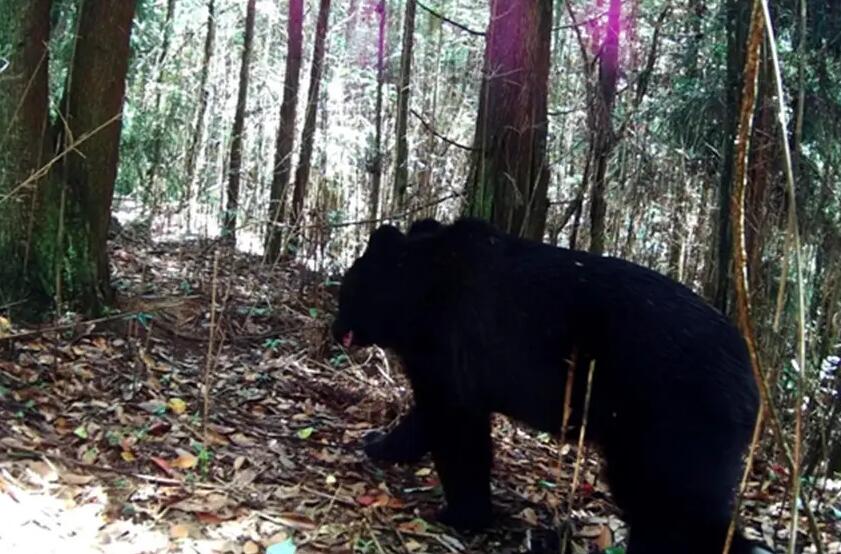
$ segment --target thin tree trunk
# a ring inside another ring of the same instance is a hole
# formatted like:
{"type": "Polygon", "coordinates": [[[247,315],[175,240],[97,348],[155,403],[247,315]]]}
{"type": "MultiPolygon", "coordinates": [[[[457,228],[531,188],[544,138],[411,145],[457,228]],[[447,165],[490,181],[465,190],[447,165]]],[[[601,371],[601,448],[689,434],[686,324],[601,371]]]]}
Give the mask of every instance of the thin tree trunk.
{"type": "Polygon", "coordinates": [[[593,185],[590,208],[590,252],[600,254],[604,253],[605,239],[606,200],[605,195],[607,166],[611,152],[615,143],[612,118],[618,75],[619,40],[621,13],[621,0],[610,0],[608,12],[608,23],[603,43],[601,45],[599,59],[599,83],[593,109],[595,110],[593,121],[595,128],[593,135],[595,141],[593,159],[595,167],[593,174],[593,185]]]}
{"type": "Polygon", "coordinates": [[[552,2],[548,0],[490,0],[491,15],[486,37],[484,71],[474,143],[475,150],[468,185],[467,214],[490,220],[500,228],[518,235],[538,239],[543,239],[548,204],[547,193],[549,174],[545,159],[547,132],[547,101],[552,19],[552,2]]]}
{"type": "Polygon", "coordinates": [[[238,96],[232,134],[228,172],[227,203],[223,219],[223,235],[230,244],[236,245],[236,231],[239,207],[239,196],[241,176],[243,136],[248,93],[250,61],[253,45],[256,5],[256,0],[248,0],[246,10],[245,33],[239,80],[238,96]]]}
{"type": "Polygon", "coordinates": [[[414,37],[416,5],[415,0],[407,0],[405,7],[402,50],[401,57],[400,80],[398,91],[398,102],[396,124],[396,149],[395,180],[393,206],[394,212],[401,212],[405,206],[405,197],[408,186],[408,149],[407,138],[408,114],[410,99],[411,72],[414,37]]]}
{"type": "Polygon", "coordinates": [[[291,172],[291,161],[294,142],[302,53],[303,0],[290,0],[288,18],[288,41],[283,98],[280,110],[280,123],[278,128],[269,207],[270,223],[267,234],[266,253],[270,259],[275,259],[280,253],[282,234],[280,226],[284,219],[285,198],[291,172]]]}
{"type": "Polygon", "coordinates": [[[146,185],[151,193],[153,206],[152,214],[154,218],[157,206],[162,202],[163,190],[158,190],[157,183],[158,173],[161,161],[161,153],[163,146],[163,137],[170,119],[169,114],[160,114],[161,110],[164,70],[164,65],[169,54],[172,32],[172,23],[175,13],[176,0],[167,0],[167,7],[163,24],[163,34],[160,53],[156,61],[156,73],[153,85],[154,93],[153,112],[155,119],[152,131],[153,135],[149,169],[146,178],[146,185]]]}
{"type": "Polygon", "coordinates": [[[208,86],[209,74],[214,48],[216,28],[215,19],[215,0],[208,0],[208,8],[207,26],[199,88],[199,104],[186,158],[184,202],[187,204],[187,227],[189,231],[192,213],[193,189],[196,168],[200,146],[204,131],[206,114],[209,104],[210,92],[208,86]]]}
{"type": "Polygon", "coordinates": [[[727,126],[724,137],[722,168],[719,183],[718,222],[718,239],[713,303],[724,313],[729,313],[731,292],[732,258],[732,227],[729,215],[729,205],[732,194],[732,180],[735,151],[734,147],[737,128],[741,95],[740,90],[742,70],[750,13],[750,2],[743,2],[739,0],[728,0],[725,9],[727,18],[728,54],[725,99],[725,121],[727,126]]]}
{"type": "Polygon", "coordinates": [[[319,93],[325,56],[325,46],[331,2],[330,0],[321,0],[318,14],[309,87],[299,160],[296,170],[290,224],[295,225],[302,219],[305,200],[307,193],[318,108],[319,93]]]}
{"type": "Polygon", "coordinates": [[[379,20],[377,66],[377,82],[375,106],[375,125],[374,148],[369,168],[372,175],[371,197],[369,204],[369,227],[371,231],[375,228],[379,213],[382,171],[382,152],[381,148],[382,136],[382,115],[384,72],[385,38],[386,4],[384,0],[380,0],[377,9],[379,20]]]}
{"type": "Polygon", "coordinates": [[[44,301],[49,301],[51,295],[38,281],[31,282],[27,291],[26,277],[30,237],[27,236],[33,203],[40,180],[36,179],[27,186],[20,187],[43,164],[44,138],[48,112],[48,56],[50,0],[0,0],[0,34],[8,50],[4,50],[8,65],[0,77],[0,260],[0,305],[19,300],[27,296],[35,296],[44,301]]]}
{"type": "MultiPolygon", "coordinates": [[[[432,83],[425,86],[425,93],[424,112],[428,114],[429,120],[423,154],[424,159],[423,168],[418,177],[418,191],[416,197],[417,206],[427,205],[432,201],[433,187],[436,165],[436,141],[435,130],[437,126],[437,118],[439,102],[439,84],[441,68],[441,56],[443,44],[443,26],[441,21],[432,14],[428,14],[428,20],[427,32],[429,36],[435,36],[434,45],[431,56],[426,54],[428,66],[430,57],[433,68],[431,72],[432,83]]],[[[428,217],[434,217],[436,206],[431,206],[412,215],[419,218],[428,217]]],[[[429,78],[429,70],[427,66],[427,78],[429,78]]],[[[430,40],[427,47],[431,44],[430,40]]]]}

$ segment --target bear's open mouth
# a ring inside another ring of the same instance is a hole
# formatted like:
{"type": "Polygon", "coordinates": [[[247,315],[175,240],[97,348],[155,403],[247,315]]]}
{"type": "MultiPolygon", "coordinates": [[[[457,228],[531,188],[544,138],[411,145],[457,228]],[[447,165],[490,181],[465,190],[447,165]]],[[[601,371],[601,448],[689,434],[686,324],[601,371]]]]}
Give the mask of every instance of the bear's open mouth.
{"type": "Polygon", "coordinates": [[[352,346],[353,342],[353,338],[354,334],[352,330],[350,330],[344,334],[342,338],[342,344],[344,348],[349,348],[352,346]]]}

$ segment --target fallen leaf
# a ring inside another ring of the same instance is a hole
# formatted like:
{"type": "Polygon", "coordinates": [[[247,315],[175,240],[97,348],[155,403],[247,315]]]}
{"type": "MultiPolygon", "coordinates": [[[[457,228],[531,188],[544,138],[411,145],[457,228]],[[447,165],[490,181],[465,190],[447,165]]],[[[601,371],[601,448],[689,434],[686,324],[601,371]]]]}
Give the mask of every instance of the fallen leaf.
{"type": "Polygon", "coordinates": [[[32,461],[26,465],[29,469],[40,477],[45,481],[51,482],[56,481],[59,477],[55,467],[42,461],[32,461]]]}
{"type": "Polygon", "coordinates": [[[141,409],[149,413],[154,414],[160,415],[165,413],[167,405],[161,401],[154,400],[150,401],[143,402],[138,405],[141,409]]]}
{"type": "Polygon", "coordinates": [[[121,451],[121,457],[124,461],[128,462],[132,462],[136,459],[135,455],[130,451],[126,450],[122,450],[124,451],[121,451]]]}
{"type": "Polygon", "coordinates": [[[3,317],[0,317],[0,338],[11,334],[11,328],[12,330],[11,322],[7,319],[3,317]]]}
{"type": "Polygon", "coordinates": [[[67,472],[60,475],[61,480],[65,483],[70,485],[74,485],[81,486],[86,485],[92,482],[96,478],[91,475],[81,475],[67,472]]]}
{"type": "Polygon", "coordinates": [[[189,531],[188,527],[182,524],[175,524],[170,527],[169,534],[172,539],[184,539],[189,537],[189,531]]]}
{"type": "Polygon", "coordinates": [[[150,457],[150,460],[160,469],[169,476],[173,476],[176,475],[174,471],[167,461],[161,458],[157,457],[150,457]]]}
{"type": "Polygon", "coordinates": [[[285,526],[300,530],[314,530],[317,526],[313,520],[307,516],[293,512],[283,512],[278,518],[281,523],[285,526]]]}
{"type": "Polygon", "coordinates": [[[214,513],[208,512],[195,512],[195,515],[198,521],[204,524],[209,525],[217,525],[231,519],[222,517],[214,513]]]}
{"type": "Polygon", "coordinates": [[[189,453],[185,452],[173,460],[169,462],[170,467],[180,469],[192,469],[197,465],[198,461],[197,457],[189,453]]]}
{"type": "Polygon", "coordinates": [[[539,519],[535,510],[531,507],[527,507],[515,516],[525,521],[530,525],[537,526],[539,522],[539,519]]]}
{"type": "Polygon", "coordinates": [[[370,506],[378,499],[374,496],[368,495],[363,495],[356,498],[357,503],[363,506],[370,506]]]}
{"type": "Polygon", "coordinates": [[[231,442],[238,446],[253,446],[255,441],[242,433],[235,433],[230,436],[231,442]]]}
{"type": "Polygon", "coordinates": [[[420,518],[414,518],[413,520],[406,522],[401,523],[398,525],[398,529],[407,533],[424,533],[428,532],[429,525],[424,519],[420,518]]]}
{"type": "Polygon", "coordinates": [[[176,398],[170,398],[167,404],[170,410],[174,413],[178,415],[184,414],[187,408],[186,402],[180,398],[174,397],[176,398]]]}
{"type": "Polygon", "coordinates": [[[306,428],[299,429],[297,433],[297,435],[300,439],[304,440],[308,439],[312,435],[314,431],[314,427],[304,427],[306,428]]]}
{"type": "Polygon", "coordinates": [[[601,526],[601,531],[599,535],[593,543],[598,547],[599,550],[606,550],[613,545],[613,539],[612,534],[610,530],[607,526],[601,526]]]}

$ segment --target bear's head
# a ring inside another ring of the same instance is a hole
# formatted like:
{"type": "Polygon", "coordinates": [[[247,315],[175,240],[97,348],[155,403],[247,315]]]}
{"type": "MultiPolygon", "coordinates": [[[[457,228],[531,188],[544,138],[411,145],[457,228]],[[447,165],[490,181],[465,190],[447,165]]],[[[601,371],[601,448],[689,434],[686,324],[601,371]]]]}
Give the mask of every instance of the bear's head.
{"type": "Polygon", "coordinates": [[[404,263],[407,251],[407,238],[396,226],[384,225],[373,232],[365,251],[352,265],[343,278],[339,294],[339,310],[332,327],[332,334],[344,347],[377,345],[385,347],[393,346],[397,339],[401,323],[402,307],[406,293],[404,289],[404,263]]]}

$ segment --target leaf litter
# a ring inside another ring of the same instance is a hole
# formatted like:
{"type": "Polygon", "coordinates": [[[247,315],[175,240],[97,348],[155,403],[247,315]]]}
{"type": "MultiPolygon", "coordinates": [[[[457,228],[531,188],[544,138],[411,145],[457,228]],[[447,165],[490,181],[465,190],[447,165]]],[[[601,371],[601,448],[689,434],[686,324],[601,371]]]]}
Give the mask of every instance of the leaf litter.
{"type": "MultiPolygon", "coordinates": [[[[324,276],[288,262],[269,267],[252,255],[232,252],[213,242],[160,243],[121,237],[111,245],[119,311],[92,323],[70,317],[48,328],[26,329],[3,317],[0,327],[0,474],[0,552],[199,552],[292,554],[314,552],[525,552],[551,543],[558,521],[572,521],[574,552],[623,544],[628,532],[607,492],[597,455],[588,453],[571,515],[566,511],[575,449],[495,417],[494,503],[500,515],[494,530],[463,535],[435,523],[433,515],[443,502],[440,487],[429,456],[417,466],[381,467],[367,460],[359,447],[365,432],[391,423],[411,399],[395,360],[378,348],[347,354],[329,338],[330,314],[335,311],[335,285],[324,276]],[[207,428],[203,424],[205,370],[210,367],[207,428]],[[215,306],[212,302],[214,251],[219,253],[215,306]],[[208,360],[212,308],[217,326],[208,360]]],[[[744,502],[743,520],[752,536],[783,540],[787,525],[771,499],[783,499],[785,483],[756,478],[744,502]]],[[[838,521],[820,521],[827,537],[838,536],[838,521]]],[[[828,553],[841,551],[836,538],[828,543],[828,553]]]]}

